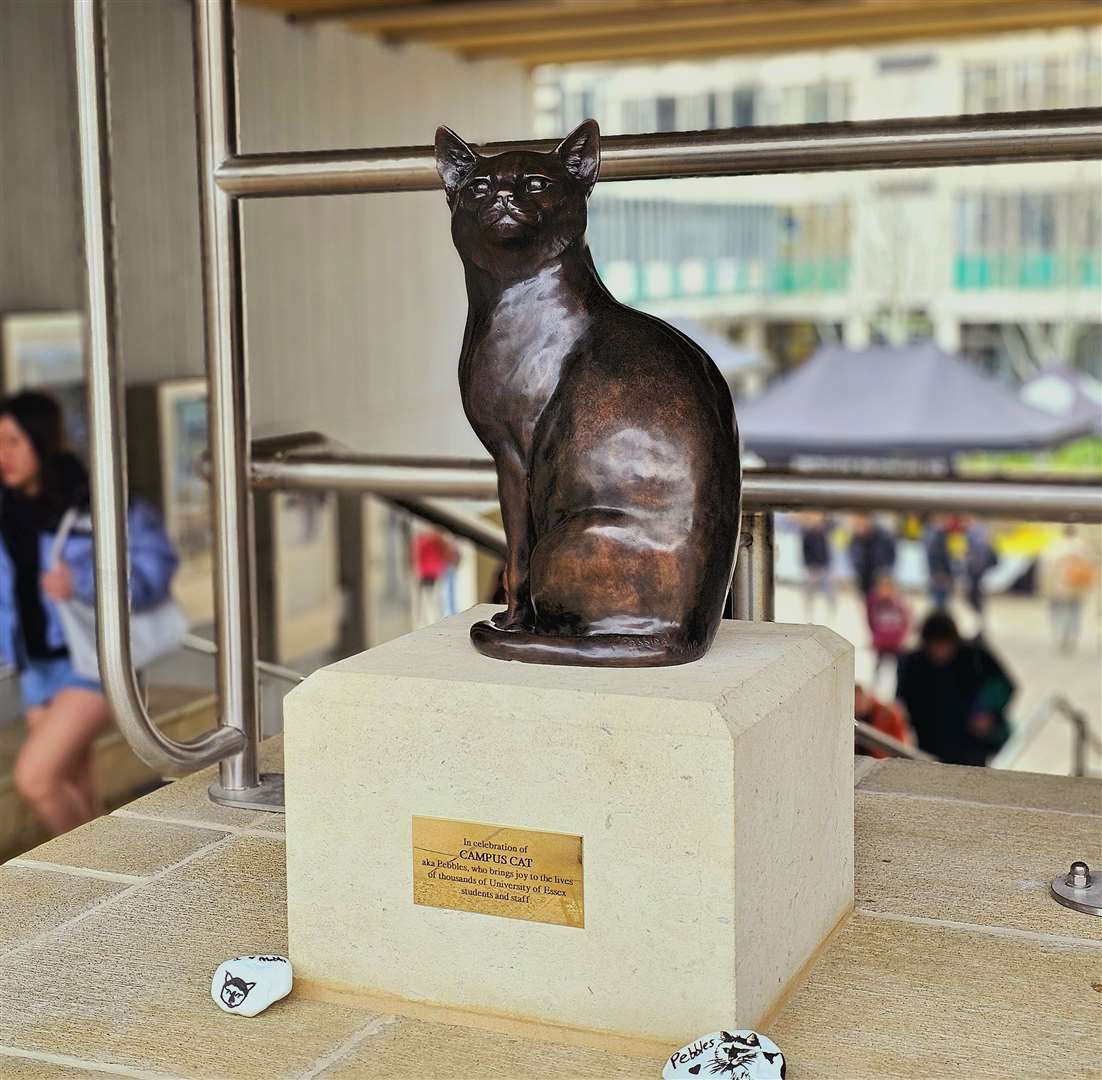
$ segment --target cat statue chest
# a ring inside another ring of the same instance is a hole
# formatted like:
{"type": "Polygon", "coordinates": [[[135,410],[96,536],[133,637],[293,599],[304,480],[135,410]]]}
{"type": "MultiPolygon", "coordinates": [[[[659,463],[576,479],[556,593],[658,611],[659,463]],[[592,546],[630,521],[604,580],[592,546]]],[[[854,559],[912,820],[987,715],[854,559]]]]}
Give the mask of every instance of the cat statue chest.
{"type": "Polygon", "coordinates": [[[530,454],[534,431],[539,419],[558,386],[563,368],[584,336],[588,322],[563,277],[562,266],[550,266],[523,280],[507,285],[494,305],[474,318],[460,361],[460,384],[464,410],[477,435],[491,451],[507,443],[525,459],[530,454]]]}

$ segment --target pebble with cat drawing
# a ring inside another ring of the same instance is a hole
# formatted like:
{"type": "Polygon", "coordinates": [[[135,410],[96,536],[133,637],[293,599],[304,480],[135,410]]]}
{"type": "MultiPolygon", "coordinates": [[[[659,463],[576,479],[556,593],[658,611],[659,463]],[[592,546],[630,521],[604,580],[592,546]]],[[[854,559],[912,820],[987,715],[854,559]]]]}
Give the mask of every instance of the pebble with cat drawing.
{"type": "Polygon", "coordinates": [[[436,160],[452,215],[451,233],[465,269],[469,310],[458,370],[463,406],[475,432],[494,458],[507,545],[506,610],[471,627],[472,642],[486,656],[537,663],[655,667],[690,662],[705,654],[715,634],[730,581],[738,541],[741,480],[738,442],[730,391],[711,359],[691,340],[664,322],[618,303],[600,280],[586,242],[587,200],[599,172],[600,141],[597,123],[587,119],[550,154],[519,150],[483,157],[446,127],[436,133],[436,160]]]}

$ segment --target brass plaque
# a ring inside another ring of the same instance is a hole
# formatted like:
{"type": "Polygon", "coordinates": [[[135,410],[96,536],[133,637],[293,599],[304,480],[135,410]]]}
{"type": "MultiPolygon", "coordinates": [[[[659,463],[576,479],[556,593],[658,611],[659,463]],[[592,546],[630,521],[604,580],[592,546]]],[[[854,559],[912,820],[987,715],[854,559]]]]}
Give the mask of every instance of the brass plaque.
{"type": "Polygon", "coordinates": [[[416,904],[574,927],[584,927],[583,876],[583,842],[581,836],[528,830],[515,827],[414,816],[412,826],[413,862],[413,899],[416,904]]]}

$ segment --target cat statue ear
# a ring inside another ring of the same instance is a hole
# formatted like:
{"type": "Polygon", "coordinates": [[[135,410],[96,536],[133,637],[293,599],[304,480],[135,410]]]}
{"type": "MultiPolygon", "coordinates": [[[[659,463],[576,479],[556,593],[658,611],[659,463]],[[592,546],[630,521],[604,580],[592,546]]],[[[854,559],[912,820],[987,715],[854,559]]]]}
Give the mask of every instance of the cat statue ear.
{"type": "Polygon", "coordinates": [[[477,161],[477,154],[456,134],[446,126],[440,126],[437,130],[435,138],[435,154],[437,170],[443,182],[449,206],[451,204],[459,188],[471,173],[477,161]]]}
{"type": "Polygon", "coordinates": [[[559,144],[555,151],[570,174],[586,186],[587,194],[597,181],[600,164],[600,131],[596,120],[588,119],[584,121],[559,144]]]}

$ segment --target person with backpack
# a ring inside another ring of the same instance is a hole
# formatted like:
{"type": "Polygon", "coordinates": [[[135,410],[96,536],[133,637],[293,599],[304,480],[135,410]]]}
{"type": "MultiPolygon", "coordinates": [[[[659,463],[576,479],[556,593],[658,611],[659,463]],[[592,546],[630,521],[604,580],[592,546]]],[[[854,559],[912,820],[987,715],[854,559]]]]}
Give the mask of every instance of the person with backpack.
{"type": "Polygon", "coordinates": [[[857,587],[862,597],[867,599],[880,575],[894,572],[896,557],[896,543],[893,535],[879,522],[864,515],[856,515],[853,520],[853,532],[849,545],[848,552],[857,587]]]}
{"type": "Polygon", "coordinates": [[[1016,688],[1010,675],[981,638],[965,642],[951,616],[941,610],[928,614],[920,630],[920,647],[904,657],[900,664],[896,697],[916,735],[919,747],[946,763],[982,766],[1005,744],[1011,732],[1006,712],[1016,688]]]}
{"type": "Polygon", "coordinates": [[[880,574],[866,601],[866,615],[871,637],[871,643],[876,656],[873,678],[874,685],[885,665],[894,676],[911,626],[911,613],[892,575],[886,572],[880,574]]]}
{"type": "Polygon", "coordinates": [[[831,538],[833,523],[824,515],[815,513],[804,516],[800,522],[801,552],[805,575],[803,588],[806,621],[812,622],[814,597],[820,593],[825,597],[829,614],[834,612],[835,599],[831,565],[832,561],[831,538]]]}
{"type": "MultiPolygon", "coordinates": [[[[95,598],[93,547],[88,529],[70,532],[60,545],[54,541],[75,510],[86,514],[89,496],[88,476],[82,464],[64,445],[61,409],[52,397],[30,390],[0,401],[0,662],[17,668],[27,730],[14,767],[14,786],[45,826],[57,835],[90,820],[99,810],[90,767],[93,741],[110,721],[110,711],[99,682],[74,668],[60,609],[70,600],[92,606],[95,598]],[[52,562],[53,548],[60,547],[60,560],[52,562]]],[[[158,516],[142,503],[131,506],[128,523],[132,609],[136,612],[156,606],[167,599],[178,559],[158,516]]]]}
{"type": "Polygon", "coordinates": [[[983,628],[985,611],[985,596],[983,586],[983,580],[986,574],[998,564],[998,557],[991,542],[989,530],[979,522],[971,522],[967,528],[965,535],[967,545],[963,568],[966,587],[966,595],[969,605],[975,613],[979,626],[983,628]]]}
{"type": "Polygon", "coordinates": [[[1070,653],[1075,650],[1080,630],[1083,604],[1093,589],[1097,576],[1096,566],[1085,543],[1078,537],[1074,526],[1066,525],[1061,538],[1044,552],[1040,568],[1040,591],[1048,601],[1053,634],[1057,647],[1061,652],[1070,653]]]}

